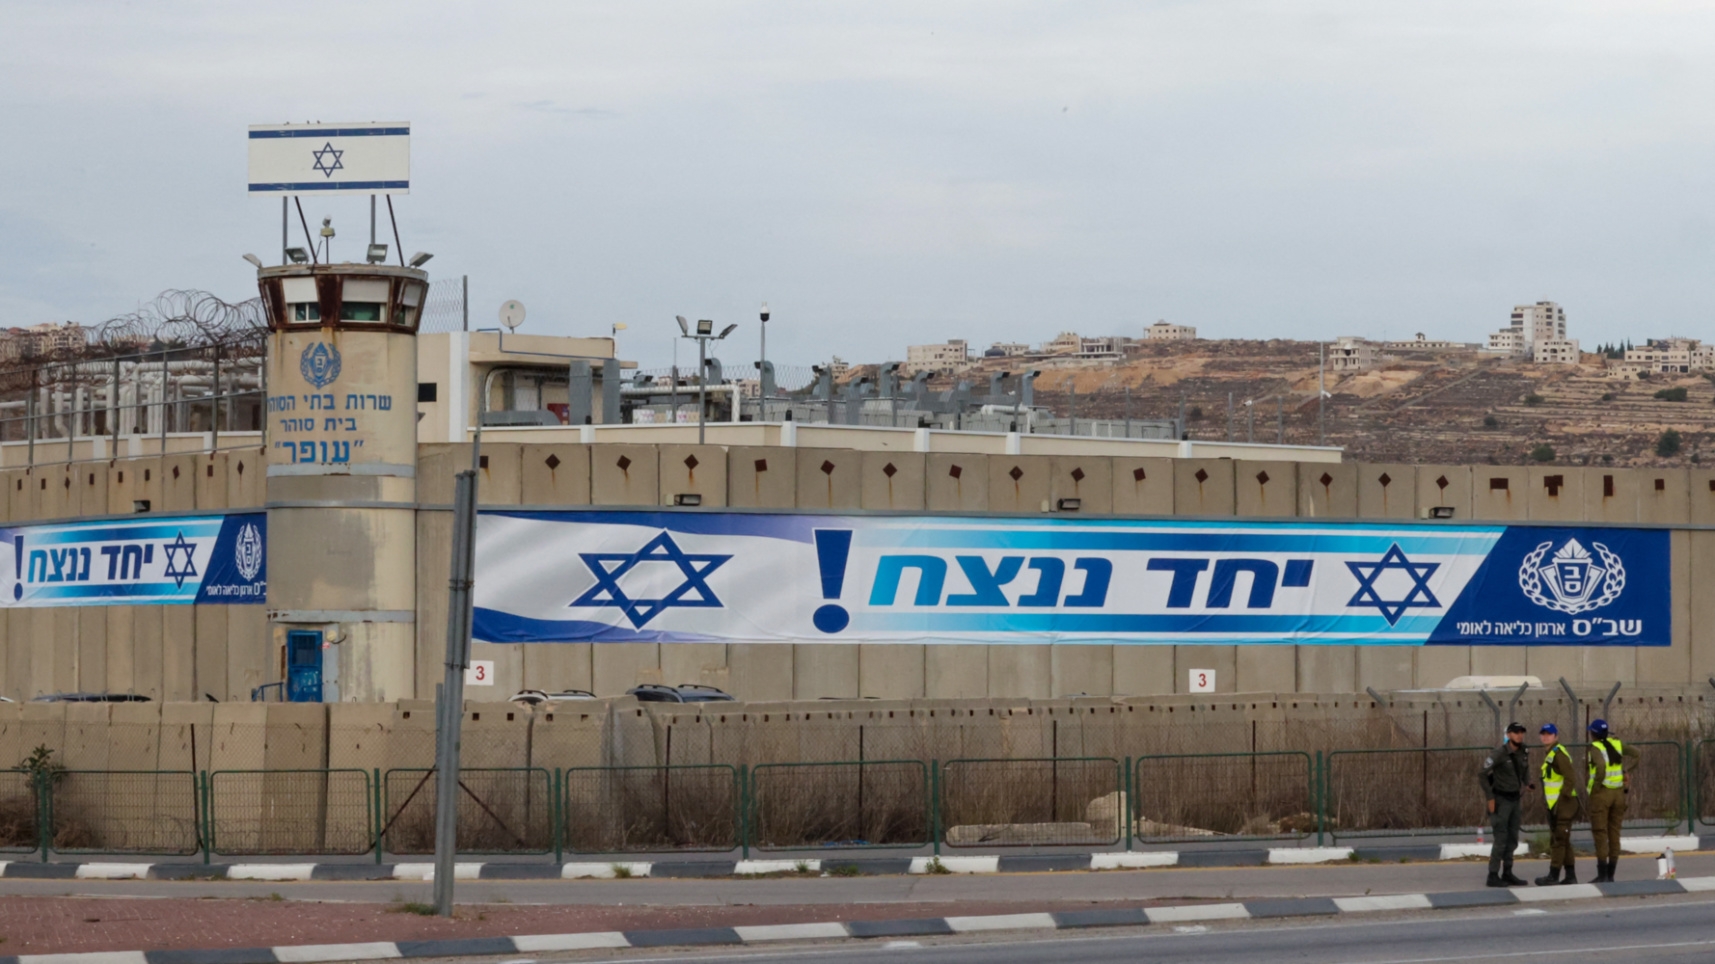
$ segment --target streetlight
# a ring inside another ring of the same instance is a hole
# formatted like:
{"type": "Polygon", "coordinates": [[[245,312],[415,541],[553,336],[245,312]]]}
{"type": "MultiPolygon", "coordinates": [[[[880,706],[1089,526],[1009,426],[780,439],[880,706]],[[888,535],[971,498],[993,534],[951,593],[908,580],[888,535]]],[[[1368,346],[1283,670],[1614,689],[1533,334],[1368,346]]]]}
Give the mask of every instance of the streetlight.
{"type": "MultiPolygon", "coordinates": [[[[760,357],[758,366],[759,378],[766,368],[766,324],[770,317],[770,312],[768,304],[765,300],[761,305],[759,314],[760,322],[760,357]]],[[[766,396],[763,400],[763,420],[766,420],[766,396]]]]}
{"type": "Polygon", "coordinates": [[[723,340],[738,327],[737,323],[726,326],[718,335],[714,333],[714,321],[707,319],[700,319],[695,324],[695,333],[693,334],[685,317],[676,315],[676,321],[681,329],[682,337],[696,340],[699,346],[698,393],[699,414],[698,421],[698,445],[704,444],[706,437],[705,421],[706,411],[706,351],[708,342],[723,340]]]}

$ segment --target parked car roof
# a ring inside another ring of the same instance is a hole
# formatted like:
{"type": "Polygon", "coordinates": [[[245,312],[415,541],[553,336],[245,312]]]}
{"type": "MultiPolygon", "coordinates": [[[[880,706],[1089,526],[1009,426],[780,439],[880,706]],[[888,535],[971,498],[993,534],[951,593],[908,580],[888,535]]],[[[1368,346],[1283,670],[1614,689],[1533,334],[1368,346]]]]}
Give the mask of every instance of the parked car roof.
{"type": "Polygon", "coordinates": [[[678,703],[734,701],[735,697],[715,687],[698,684],[683,684],[677,687],[663,684],[639,684],[628,691],[628,695],[635,696],[638,700],[646,702],[674,702],[678,703]]]}
{"type": "Polygon", "coordinates": [[[69,693],[46,694],[33,698],[30,702],[79,702],[102,703],[140,702],[150,701],[149,697],[137,694],[84,692],[67,692],[69,693]]]}

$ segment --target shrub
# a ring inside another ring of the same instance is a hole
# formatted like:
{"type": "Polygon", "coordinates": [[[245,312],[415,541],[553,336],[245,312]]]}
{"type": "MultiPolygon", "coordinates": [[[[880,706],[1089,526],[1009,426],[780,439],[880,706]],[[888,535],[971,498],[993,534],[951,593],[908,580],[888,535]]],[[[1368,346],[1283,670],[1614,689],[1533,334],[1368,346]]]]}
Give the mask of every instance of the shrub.
{"type": "Polygon", "coordinates": [[[1544,399],[1541,395],[1534,393],[1530,393],[1525,395],[1523,400],[1526,405],[1534,407],[1543,403],[1544,399]]]}
{"type": "Polygon", "coordinates": [[[1204,412],[1200,406],[1192,406],[1187,413],[1187,420],[1201,420],[1204,416],[1204,412]]]}
{"type": "Polygon", "coordinates": [[[1673,429],[1668,429],[1659,436],[1655,448],[1656,454],[1664,458],[1674,456],[1680,452],[1682,444],[1682,438],[1679,432],[1673,429]]]}
{"type": "Polygon", "coordinates": [[[1613,393],[1603,393],[1600,398],[1601,401],[1606,402],[1613,401],[1614,397],[1613,393]]]}
{"type": "Polygon", "coordinates": [[[1551,446],[1546,443],[1539,443],[1530,451],[1529,456],[1532,460],[1539,462],[1552,462],[1556,457],[1555,451],[1551,446]]]}
{"type": "Polygon", "coordinates": [[[1486,428],[1496,428],[1499,424],[1498,420],[1493,414],[1485,415],[1482,425],[1486,428]]]}
{"type": "Polygon", "coordinates": [[[1643,381],[1649,380],[1651,376],[1648,371],[1639,371],[1636,376],[1638,380],[1643,381]]]}
{"type": "Polygon", "coordinates": [[[1682,386],[1660,389],[1654,393],[1654,398],[1671,402],[1683,402],[1687,400],[1688,392],[1686,388],[1682,386]]]}

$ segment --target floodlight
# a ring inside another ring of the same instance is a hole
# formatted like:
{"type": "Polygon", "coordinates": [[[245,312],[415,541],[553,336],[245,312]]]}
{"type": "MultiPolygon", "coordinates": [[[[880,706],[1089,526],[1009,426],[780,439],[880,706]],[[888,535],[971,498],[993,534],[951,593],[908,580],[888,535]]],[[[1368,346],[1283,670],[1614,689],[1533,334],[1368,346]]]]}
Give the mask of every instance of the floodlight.
{"type": "Polygon", "coordinates": [[[371,264],[379,264],[385,262],[388,256],[389,246],[381,243],[373,243],[368,245],[366,255],[366,261],[371,264]]]}
{"type": "Polygon", "coordinates": [[[718,337],[719,339],[723,339],[729,335],[738,327],[738,323],[732,323],[725,327],[720,333],[718,337]]]}
{"type": "Polygon", "coordinates": [[[687,319],[683,315],[678,315],[676,318],[678,324],[681,329],[682,335],[689,336],[689,331],[687,319]]]}
{"type": "Polygon", "coordinates": [[[302,247],[288,247],[285,252],[289,261],[295,264],[301,264],[309,262],[310,258],[306,249],[302,247]]]}
{"type": "Polygon", "coordinates": [[[431,252],[418,252],[410,258],[409,265],[414,268],[419,268],[434,256],[431,252]]]}
{"type": "Polygon", "coordinates": [[[242,258],[254,266],[259,269],[263,268],[263,264],[259,258],[253,254],[247,253],[242,255],[242,258]]]}
{"type": "Polygon", "coordinates": [[[761,303],[760,320],[764,322],[768,321],[770,317],[770,312],[767,301],[761,303]]]}
{"type": "Polygon", "coordinates": [[[699,319],[696,324],[696,334],[699,336],[707,336],[712,334],[713,328],[713,321],[708,319],[699,319]]]}

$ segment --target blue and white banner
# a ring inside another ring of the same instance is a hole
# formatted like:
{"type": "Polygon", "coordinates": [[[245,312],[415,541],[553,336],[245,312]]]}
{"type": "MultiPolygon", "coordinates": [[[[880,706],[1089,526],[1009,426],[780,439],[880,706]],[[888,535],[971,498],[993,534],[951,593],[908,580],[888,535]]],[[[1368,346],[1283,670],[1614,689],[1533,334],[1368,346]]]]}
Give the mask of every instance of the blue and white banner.
{"type": "Polygon", "coordinates": [[[15,607],[47,607],[148,604],[262,604],[266,597],[266,513],[248,513],[219,516],[148,518],[0,528],[0,588],[0,605],[15,607]]]}
{"type": "Polygon", "coordinates": [[[1671,643],[1668,533],[1664,530],[1478,525],[1234,521],[1224,522],[837,516],[745,513],[496,510],[481,512],[476,545],[475,638],[493,642],[628,642],[1189,643],[1489,644],[1666,646],[1671,643]]]}

